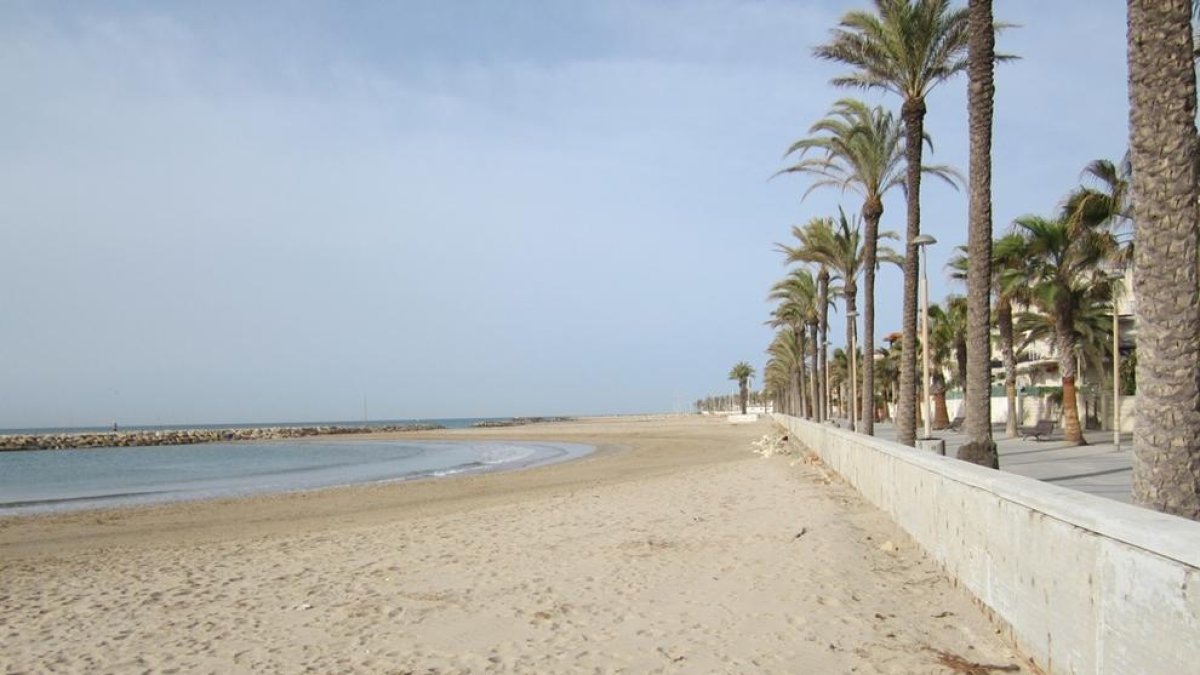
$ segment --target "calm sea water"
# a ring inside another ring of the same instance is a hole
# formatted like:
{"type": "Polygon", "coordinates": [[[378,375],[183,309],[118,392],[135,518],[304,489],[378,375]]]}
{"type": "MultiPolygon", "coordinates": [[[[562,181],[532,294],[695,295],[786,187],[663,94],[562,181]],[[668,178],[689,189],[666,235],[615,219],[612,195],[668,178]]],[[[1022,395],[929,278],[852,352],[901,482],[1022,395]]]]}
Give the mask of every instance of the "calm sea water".
{"type": "MultiPolygon", "coordinates": [[[[277,427],[305,427],[328,426],[352,427],[421,424],[437,424],[449,429],[466,428],[480,421],[497,421],[511,418],[433,418],[421,419],[326,421],[199,424],[146,425],[129,425],[118,423],[121,431],[158,431],[188,429],[272,428],[277,427]]],[[[111,425],[106,426],[70,427],[22,428],[0,429],[0,434],[34,434],[102,432],[111,431],[111,425]]]]}
{"type": "Polygon", "coordinates": [[[570,443],[479,441],[380,441],[306,439],[277,441],[0,453],[0,516],[157,503],[306,490],[356,484],[398,481],[524,468],[577,458],[594,450],[591,446],[570,443]]]}

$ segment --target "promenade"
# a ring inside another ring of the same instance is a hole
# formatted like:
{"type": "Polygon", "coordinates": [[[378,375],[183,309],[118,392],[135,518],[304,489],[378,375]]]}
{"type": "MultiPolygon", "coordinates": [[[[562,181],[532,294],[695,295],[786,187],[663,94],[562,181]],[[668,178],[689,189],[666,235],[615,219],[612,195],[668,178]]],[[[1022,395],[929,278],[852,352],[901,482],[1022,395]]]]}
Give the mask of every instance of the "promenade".
{"type": "MultiPolygon", "coordinates": [[[[1002,470],[1126,503],[1131,501],[1132,433],[1123,433],[1120,451],[1113,444],[1112,431],[1088,431],[1084,433],[1088,446],[1076,446],[1065,442],[1060,428],[1043,440],[1004,438],[1004,425],[996,425],[994,429],[994,437],[998,445],[1002,470]]],[[[960,431],[943,430],[934,432],[932,437],[946,440],[947,455],[954,456],[958,447],[966,442],[967,436],[960,431]]],[[[875,424],[875,436],[895,441],[895,427],[891,423],[875,424]]],[[[846,428],[845,419],[838,422],[846,428]]]]}

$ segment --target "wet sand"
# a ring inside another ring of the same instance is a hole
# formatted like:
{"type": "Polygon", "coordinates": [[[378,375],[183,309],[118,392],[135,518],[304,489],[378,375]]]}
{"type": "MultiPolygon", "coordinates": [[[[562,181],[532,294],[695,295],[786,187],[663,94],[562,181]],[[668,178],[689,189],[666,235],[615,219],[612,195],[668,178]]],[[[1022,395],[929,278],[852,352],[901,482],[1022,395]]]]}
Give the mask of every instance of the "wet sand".
{"type": "Polygon", "coordinates": [[[427,432],[403,437],[559,440],[594,444],[601,450],[578,461],[517,472],[226,501],[0,520],[0,620],[5,672],[675,672],[952,673],[944,654],[996,665],[1019,664],[1017,656],[965,593],[951,584],[890,521],[817,465],[782,456],[765,459],[751,453],[751,442],[772,431],[767,423],[733,426],[721,420],[691,417],[597,419],[499,429],[427,432]]]}

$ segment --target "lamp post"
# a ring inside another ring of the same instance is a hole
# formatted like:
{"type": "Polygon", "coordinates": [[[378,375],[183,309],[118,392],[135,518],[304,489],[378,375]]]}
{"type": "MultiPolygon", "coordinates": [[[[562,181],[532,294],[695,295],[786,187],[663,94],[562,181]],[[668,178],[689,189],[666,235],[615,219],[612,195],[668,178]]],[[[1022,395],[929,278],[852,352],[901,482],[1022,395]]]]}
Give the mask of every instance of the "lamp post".
{"type": "Polygon", "coordinates": [[[849,359],[851,383],[851,394],[849,406],[849,418],[851,429],[857,431],[859,427],[857,414],[858,398],[856,339],[857,330],[856,323],[857,311],[847,312],[851,329],[849,343],[849,359]]]}
{"type": "Polygon", "coordinates": [[[1121,428],[1120,419],[1120,372],[1119,315],[1117,302],[1118,298],[1118,285],[1124,278],[1125,273],[1123,267],[1113,267],[1107,271],[1107,275],[1112,284],[1112,297],[1111,302],[1112,310],[1113,352],[1113,443],[1117,451],[1121,450],[1120,435],[1121,428]]]}
{"type": "Polygon", "coordinates": [[[922,337],[923,365],[922,384],[924,403],[923,429],[925,440],[932,437],[931,415],[929,338],[929,312],[927,264],[926,248],[938,242],[932,235],[922,234],[910,240],[910,244],[918,246],[921,251],[921,275],[922,337]]]}

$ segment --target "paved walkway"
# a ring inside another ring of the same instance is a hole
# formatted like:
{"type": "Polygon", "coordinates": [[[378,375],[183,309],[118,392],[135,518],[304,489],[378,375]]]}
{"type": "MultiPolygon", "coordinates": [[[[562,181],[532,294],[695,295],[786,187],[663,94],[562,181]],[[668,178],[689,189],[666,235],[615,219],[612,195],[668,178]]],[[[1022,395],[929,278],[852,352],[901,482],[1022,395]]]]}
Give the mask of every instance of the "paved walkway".
{"type": "MultiPolygon", "coordinates": [[[[1131,501],[1132,434],[1122,434],[1120,451],[1113,445],[1112,431],[1088,431],[1084,434],[1089,446],[1073,446],[1064,442],[1061,430],[1056,430],[1047,440],[1037,441],[1030,439],[1005,439],[1003,424],[994,427],[994,435],[999,447],[1001,469],[1007,471],[1127,503],[1131,501]]],[[[933,437],[945,439],[948,456],[953,456],[960,445],[967,441],[964,433],[946,430],[933,432],[933,437]]],[[[895,440],[895,427],[889,423],[875,425],[875,436],[895,440]]]]}

